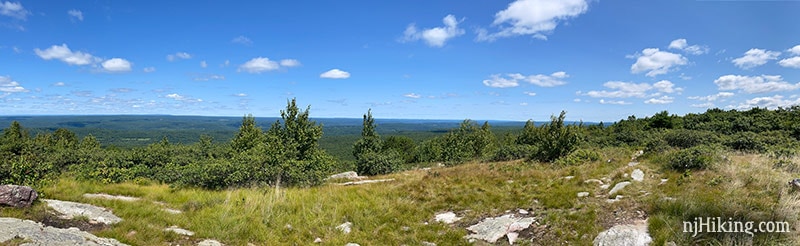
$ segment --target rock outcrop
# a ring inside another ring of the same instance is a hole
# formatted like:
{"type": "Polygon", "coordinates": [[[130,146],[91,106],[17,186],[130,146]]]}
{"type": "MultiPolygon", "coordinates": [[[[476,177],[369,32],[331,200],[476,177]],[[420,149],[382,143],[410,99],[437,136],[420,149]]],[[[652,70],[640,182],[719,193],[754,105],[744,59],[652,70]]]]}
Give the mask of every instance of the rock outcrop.
{"type": "Polygon", "coordinates": [[[638,221],[633,224],[619,225],[614,226],[609,229],[598,234],[598,236],[594,239],[593,244],[595,246],[644,246],[648,245],[653,241],[647,230],[647,223],[646,219],[641,221],[638,221]]]}
{"type": "Polygon", "coordinates": [[[519,235],[517,232],[529,228],[531,224],[535,222],[535,218],[531,217],[518,218],[510,214],[509,214],[498,217],[485,219],[479,223],[469,227],[466,229],[474,233],[465,237],[468,239],[476,239],[483,240],[490,243],[495,243],[504,236],[506,236],[512,245],[519,235]]]}
{"type": "Polygon", "coordinates": [[[30,207],[33,202],[38,198],[38,194],[35,190],[30,187],[26,186],[10,185],[2,185],[0,188],[0,205],[11,206],[20,208],[25,207],[30,207]]]}
{"type": "Polygon", "coordinates": [[[75,245],[102,246],[128,246],[125,244],[121,243],[115,239],[105,238],[101,238],[76,228],[63,229],[47,226],[40,223],[28,220],[24,220],[15,218],[0,218],[0,242],[5,242],[15,238],[21,238],[26,241],[25,245],[73,246],[75,245]]]}
{"type": "Polygon", "coordinates": [[[63,215],[62,218],[67,219],[71,219],[77,216],[85,216],[91,221],[93,221],[105,224],[115,224],[123,220],[107,209],[88,204],[79,203],[66,201],[43,199],[43,201],[47,202],[48,206],[52,208],[63,215]]]}

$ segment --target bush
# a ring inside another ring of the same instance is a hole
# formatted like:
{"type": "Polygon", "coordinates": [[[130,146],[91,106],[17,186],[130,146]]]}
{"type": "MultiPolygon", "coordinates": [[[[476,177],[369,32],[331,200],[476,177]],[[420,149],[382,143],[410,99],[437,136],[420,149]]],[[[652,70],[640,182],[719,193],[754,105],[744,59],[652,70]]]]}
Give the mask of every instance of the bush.
{"type": "Polygon", "coordinates": [[[744,151],[761,151],[765,150],[765,144],[758,134],[751,132],[739,132],[734,134],[726,141],[725,145],[735,150],[744,151]]]}
{"type": "Polygon", "coordinates": [[[560,158],[555,161],[555,165],[556,164],[564,166],[568,166],[586,163],[587,162],[591,162],[600,160],[600,155],[596,151],[581,149],[573,152],[566,156],[560,158]]]}
{"type": "Polygon", "coordinates": [[[361,155],[360,159],[357,163],[357,173],[364,175],[379,175],[392,173],[400,170],[400,168],[404,161],[398,151],[393,151],[377,152],[369,152],[361,155]]]}
{"type": "Polygon", "coordinates": [[[537,127],[530,121],[527,122],[520,136],[517,141],[519,144],[523,144],[536,146],[535,151],[528,158],[544,162],[551,162],[561,157],[568,155],[577,148],[581,140],[580,129],[576,126],[572,125],[568,126],[564,125],[565,112],[563,110],[558,117],[552,116],[550,123],[537,127]]]}
{"type": "Polygon", "coordinates": [[[715,161],[715,150],[706,146],[698,146],[675,151],[666,156],[666,164],[669,169],[679,171],[683,171],[691,169],[695,170],[700,169],[708,169],[715,161]]]}
{"type": "Polygon", "coordinates": [[[714,143],[719,142],[717,137],[714,133],[707,131],[701,131],[681,129],[676,129],[667,132],[664,136],[664,140],[671,146],[681,148],[688,148],[696,146],[702,144],[714,143]]]}
{"type": "Polygon", "coordinates": [[[529,154],[535,152],[535,146],[530,145],[508,144],[504,144],[498,147],[493,154],[489,157],[489,161],[506,161],[529,158],[529,154]]]}

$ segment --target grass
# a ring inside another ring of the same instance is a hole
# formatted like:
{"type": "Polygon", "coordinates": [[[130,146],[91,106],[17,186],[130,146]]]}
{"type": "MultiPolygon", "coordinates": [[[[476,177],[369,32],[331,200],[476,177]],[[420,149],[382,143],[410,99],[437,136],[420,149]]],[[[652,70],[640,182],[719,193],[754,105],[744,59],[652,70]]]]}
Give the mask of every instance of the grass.
{"type": "MultiPolygon", "coordinates": [[[[657,246],[672,241],[680,245],[691,244],[732,245],[749,242],[757,244],[797,244],[798,233],[758,234],[751,238],[736,234],[704,234],[694,238],[681,231],[682,221],[689,221],[695,216],[731,216],[736,219],[762,221],[770,220],[789,221],[795,229],[800,213],[800,193],[791,192],[785,184],[793,175],[783,169],[773,168],[772,159],[756,155],[730,154],[708,170],[683,173],[662,168],[655,157],[641,160],[639,166],[631,167],[627,165],[633,149],[610,148],[599,150],[600,160],[569,166],[562,166],[518,161],[483,163],[476,162],[445,168],[420,169],[371,178],[394,178],[393,182],[355,186],[342,186],[330,184],[312,188],[254,188],[213,191],[198,189],[172,189],[168,186],[143,181],[110,185],[78,181],[66,176],[43,190],[48,198],[84,202],[109,208],[125,221],[94,232],[98,236],[111,237],[132,245],[157,245],[166,242],[185,244],[198,242],[206,238],[215,239],[230,245],[310,244],[319,237],[325,245],[343,245],[351,241],[363,245],[419,245],[425,241],[443,245],[460,245],[469,244],[464,238],[467,234],[465,228],[486,218],[524,209],[536,217],[538,225],[523,234],[522,245],[590,244],[598,233],[614,225],[648,217],[650,232],[657,246]],[[637,167],[645,172],[645,182],[634,182],[618,194],[625,197],[620,201],[608,204],[608,192],[595,183],[584,183],[588,179],[598,179],[612,186],[621,181],[631,181],[628,174],[637,167]],[[84,193],[102,193],[140,197],[141,201],[131,202],[82,198],[84,193]],[[446,225],[432,221],[435,213],[453,211],[464,218],[453,225],[446,225]],[[194,231],[194,236],[186,237],[162,231],[172,225],[194,231]],[[346,221],[353,224],[351,233],[345,234],[335,228],[346,221]],[[163,211],[164,207],[182,210],[183,214],[174,215],[163,211]],[[587,198],[577,198],[576,194],[583,191],[591,193],[587,198]],[[659,185],[662,178],[670,179],[665,185],[659,185]]],[[[42,203],[27,209],[0,208],[0,216],[36,219],[49,211],[42,203]]]]}

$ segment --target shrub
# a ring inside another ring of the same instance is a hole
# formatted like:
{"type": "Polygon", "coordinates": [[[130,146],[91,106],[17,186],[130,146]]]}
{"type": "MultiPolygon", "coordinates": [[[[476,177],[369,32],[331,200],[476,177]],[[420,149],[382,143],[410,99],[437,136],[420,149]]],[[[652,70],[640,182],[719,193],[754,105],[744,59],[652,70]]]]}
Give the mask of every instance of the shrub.
{"type": "Polygon", "coordinates": [[[388,174],[394,172],[399,171],[401,166],[404,162],[400,154],[396,151],[386,151],[384,152],[369,152],[361,155],[359,162],[357,162],[357,173],[365,175],[377,175],[388,174]]]}
{"type": "Polygon", "coordinates": [[[706,146],[698,146],[675,151],[666,156],[666,164],[669,169],[679,171],[683,171],[691,169],[707,169],[713,164],[715,160],[714,156],[715,150],[706,146]]]}
{"type": "Polygon", "coordinates": [[[732,149],[742,151],[761,151],[765,150],[765,144],[758,134],[751,132],[738,132],[729,137],[725,144],[732,149]]]}
{"type": "Polygon", "coordinates": [[[707,131],[701,131],[681,129],[676,129],[667,132],[664,136],[664,140],[671,146],[681,148],[688,148],[696,146],[702,144],[714,143],[718,142],[717,136],[711,132],[707,131]]]}
{"type": "Polygon", "coordinates": [[[600,160],[600,155],[596,151],[581,149],[573,152],[566,156],[560,158],[555,161],[555,165],[556,164],[564,166],[568,166],[580,164],[588,162],[591,162],[600,160]]]}
{"type": "Polygon", "coordinates": [[[517,142],[520,144],[532,145],[536,146],[535,151],[528,158],[546,162],[551,162],[561,157],[568,155],[577,148],[581,139],[578,127],[573,125],[568,126],[564,125],[565,112],[563,110],[558,117],[552,116],[550,123],[537,127],[530,121],[527,122],[517,142]]]}

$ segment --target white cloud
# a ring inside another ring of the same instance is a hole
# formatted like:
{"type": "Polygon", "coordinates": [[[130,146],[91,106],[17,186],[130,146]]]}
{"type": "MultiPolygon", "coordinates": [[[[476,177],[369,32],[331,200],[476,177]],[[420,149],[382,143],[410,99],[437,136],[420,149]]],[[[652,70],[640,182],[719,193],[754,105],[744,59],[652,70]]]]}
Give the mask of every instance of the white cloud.
{"type": "Polygon", "coordinates": [[[261,73],[267,71],[272,71],[276,70],[280,68],[280,66],[277,62],[273,61],[268,58],[264,57],[258,57],[252,59],[241,65],[237,71],[244,71],[250,73],[261,73]]]}
{"type": "Polygon", "coordinates": [[[778,75],[745,76],[737,75],[724,75],[715,80],[714,82],[718,87],[719,90],[734,90],[743,91],[750,94],[794,90],[800,88],[800,83],[792,84],[783,81],[782,77],[778,75]]]}
{"type": "Polygon", "coordinates": [[[66,86],[66,83],[62,82],[57,82],[51,85],[55,86],[60,87],[66,86]]]}
{"type": "Polygon", "coordinates": [[[15,3],[6,1],[4,2],[0,2],[0,15],[8,16],[14,18],[22,20],[25,20],[27,16],[31,13],[25,9],[21,4],[22,3],[17,2],[15,3]]]}
{"type": "Polygon", "coordinates": [[[490,34],[486,29],[479,29],[476,40],[481,41],[493,41],[499,38],[526,35],[530,35],[535,38],[542,39],[546,39],[545,35],[550,33],[557,27],[559,23],[576,17],[587,12],[589,8],[589,0],[518,0],[509,4],[508,8],[496,13],[494,21],[492,25],[499,27],[499,31],[490,34]]]}
{"type": "Polygon", "coordinates": [[[531,96],[535,96],[538,95],[534,92],[526,92],[528,91],[522,93],[526,94],[525,95],[531,96]]]}
{"type": "Polygon", "coordinates": [[[646,83],[638,83],[640,84],[624,82],[616,81],[610,81],[603,84],[605,88],[606,87],[615,90],[611,91],[602,90],[600,91],[588,91],[585,95],[592,97],[622,98],[633,97],[645,97],[648,91],[654,88],[646,83]]]}
{"type": "Polygon", "coordinates": [[[795,55],[800,55],[800,45],[797,45],[787,50],[789,52],[795,55]]]}
{"type": "Polygon", "coordinates": [[[741,109],[748,109],[757,107],[764,108],[775,109],[779,107],[785,108],[800,104],[800,98],[796,98],[792,100],[786,100],[783,96],[779,95],[775,95],[770,97],[758,97],[751,99],[739,104],[736,108],[741,109]]]}
{"type": "Polygon", "coordinates": [[[84,19],[83,14],[80,10],[72,9],[67,12],[71,19],[76,20],[83,21],[84,19]]]}
{"type": "MultiPolygon", "coordinates": [[[[490,75],[490,79],[484,80],[483,83],[486,86],[497,88],[504,88],[515,87],[519,86],[518,79],[520,78],[511,77],[513,78],[505,78],[498,74],[490,75]]],[[[516,74],[509,74],[509,76],[517,75],[521,76],[522,75],[516,74]]]]}
{"type": "Polygon", "coordinates": [[[743,69],[748,69],[766,64],[770,60],[776,60],[781,53],[776,51],[770,51],[762,49],[757,49],[753,48],[744,53],[744,56],[731,60],[735,65],[743,69]]]}
{"type": "Polygon", "coordinates": [[[90,54],[77,51],[73,52],[69,48],[66,44],[59,45],[54,45],[47,49],[43,50],[38,49],[34,49],[35,53],[41,58],[45,60],[57,59],[70,65],[87,65],[101,60],[90,54]]]}
{"type": "Polygon", "coordinates": [[[198,98],[193,98],[180,95],[176,93],[172,93],[174,94],[169,94],[164,97],[169,98],[176,100],[177,101],[192,103],[199,103],[203,102],[203,100],[198,98]]]}
{"type": "Polygon", "coordinates": [[[292,59],[284,59],[280,61],[280,65],[286,67],[296,67],[301,65],[301,64],[298,60],[292,59]]]}
{"type": "Polygon", "coordinates": [[[532,84],[543,87],[552,87],[567,84],[563,79],[564,79],[570,76],[563,71],[559,71],[551,74],[552,75],[544,75],[540,74],[528,76],[526,79],[526,81],[532,84]]]}
{"type": "Polygon", "coordinates": [[[703,101],[707,101],[711,102],[712,101],[716,101],[720,99],[728,98],[734,96],[735,94],[731,92],[720,92],[718,93],[713,95],[703,96],[697,96],[687,97],[690,99],[703,101]]]}
{"type": "Polygon", "coordinates": [[[631,104],[630,102],[626,102],[621,100],[606,100],[602,99],[598,102],[601,104],[605,104],[622,105],[627,105],[631,104]]]}
{"type": "Polygon", "coordinates": [[[339,69],[332,69],[320,74],[320,78],[335,79],[345,79],[350,77],[350,73],[339,69]]]}
{"type": "Polygon", "coordinates": [[[185,99],[185,97],[175,93],[171,94],[166,95],[167,98],[169,98],[177,100],[181,100],[185,99]]]}
{"type": "Polygon", "coordinates": [[[181,59],[191,59],[192,57],[192,55],[188,53],[184,52],[177,52],[179,53],[171,54],[167,55],[166,58],[169,61],[175,61],[181,59]]]}
{"type": "Polygon", "coordinates": [[[225,76],[212,74],[213,75],[209,75],[200,77],[195,77],[194,80],[197,81],[201,81],[220,80],[225,80],[225,76]]]}
{"type": "Polygon", "coordinates": [[[686,39],[676,39],[671,42],[669,46],[670,49],[674,49],[681,50],[687,53],[695,55],[699,55],[704,54],[709,52],[709,49],[706,47],[697,45],[693,45],[689,46],[686,39]]]}
{"type": "Polygon", "coordinates": [[[127,72],[131,71],[131,63],[128,61],[124,59],[118,58],[114,58],[107,60],[101,64],[104,70],[108,71],[109,72],[127,72]]]}
{"type": "Polygon", "coordinates": [[[244,93],[236,93],[238,94],[234,94],[233,96],[240,97],[247,97],[248,95],[244,93]]]}
{"type": "Polygon", "coordinates": [[[659,91],[659,92],[670,93],[683,91],[683,88],[675,88],[673,83],[667,80],[662,80],[653,84],[653,87],[659,91]]]}
{"type": "Polygon", "coordinates": [[[421,98],[421,95],[414,93],[410,93],[402,95],[405,97],[412,98],[416,99],[421,98]]]}
{"type": "Polygon", "coordinates": [[[689,105],[692,107],[699,108],[711,108],[715,107],[715,104],[710,102],[706,102],[706,103],[697,104],[693,104],[689,105]]]}
{"type": "Polygon", "coordinates": [[[253,43],[249,38],[240,35],[240,36],[237,37],[231,40],[231,42],[246,45],[252,45],[253,43]]]}
{"type": "Polygon", "coordinates": [[[490,87],[501,88],[518,87],[521,80],[537,86],[544,87],[553,87],[563,85],[567,83],[564,79],[569,77],[569,75],[563,71],[559,71],[548,75],[539,74],[526,76],[518,73],[508,74],[505,77],[498,74],[490,75],[490,79],[484,80],[483,84],[490,87]]]}
{"type": "Polygon", "coordinates": [[[526,106],[530,105],[526,102],[523,102],[518,104],[521,106],[526,106]]]}
{"type": "MultiPolygon", "coordinates": [[[[635,83],[614,81],[605,82],[603,86],[613,90],[590,91],[585,93],[579,92],[576,94],[599,98],[625,98],[636,97],[640,98],[647,97],[653,97],[662,96],[659,98],[652,98],[645,101],[645,103],[652,104],[661,104],[672,103],[675,98],[661,94],[666,92],[667,94],[676,93],[683,91],[683,88],[677,88],[671,81],[663,80],[653,84],[643,83],[635,83]]],[[[606,101],[607,105],[615,101],[606,101]]]]}
{"type": "Polygon", "coordinates": [[[448,15],[443,18],[444,27],[438,27],[427,29],[421,31],[417,30],[415,24],[410,24],[404,32],[404,36],[402,41],[406,42],[409,41],[424,40],[429,46],[436,47],[442,47],[450,39],[464,34],[464,30],[457,27],[461,21],[458,21],[454,15],[448,15]]]}
{"type": "Polygon", "coordinates": [[[668,104],[673,102],[674,100],[674,98],[665,95],[659,98],[652,98],[645,101],[646,104],[668,104]]]}
{"type": "Polygon", "coordinates": [[[200,67],[203,68],[207,68],[208,65],[206,61],[201,61],[200,63],[200,67]]]}
{"type": "Polygon", "coordinates": [[[779,61],[778,64],[781,66],[789,68],[800,68],[800,56],[794,56],[796,57],[787,58],[779,61]]]}
{"type": "Polygon", "coordinates": [[[28,92],[28,90],[21,86],[18,82],[11,79],[11,77],[5,76],[0,76],[0,92],[7,93],[9,93],[28,92]]]}
{"type": "Polygon", "coordinates": [[[674,67],[688,64],[688,59],[679,54],[659,50],[658,48],[648,48],[643,50],[641,54],[633,55],[638,59],[631,67],[631,72],[636,73],[647,72],[646,76],[654,77],[661,74],[665,74],[674,67]]]}
{"type": "Polygon", "coordinates": [[[150,73],[156,71],[156,68],[151,66],[152,67],[147,67],[143,68],[143,72],[148,73],[150,73]]]}

